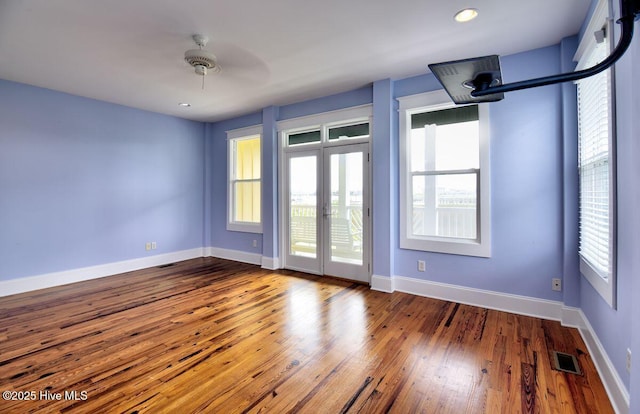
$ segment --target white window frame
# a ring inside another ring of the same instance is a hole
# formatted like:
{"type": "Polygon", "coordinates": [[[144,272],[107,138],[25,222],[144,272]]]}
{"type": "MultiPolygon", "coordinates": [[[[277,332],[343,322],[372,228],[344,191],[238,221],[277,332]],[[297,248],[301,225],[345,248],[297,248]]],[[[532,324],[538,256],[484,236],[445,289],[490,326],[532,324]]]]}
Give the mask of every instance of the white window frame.
{"type": "MultiPolygon", "coordinates": [[[[580,252],[580,270],[582,274],[593,287],[612,308],[616,307],[616,215],[616,158],[615,154],[616,146],[615,121],[615,77],[613,66],[605,72],[608,77],[608,146],[609,184],[609,238],[608,242],[609,248],[608,253],[609,271],[604,273],[580,252]]],[[[612,9],[609,0],[600,0],[597,5],[581,39],[574,59],[577,63],[577,70],[592,66],[587,60],[597,44],[594,33],[604,28],[607,34],[605,40],[608,49],[607,54],[611,53],[614,38],[613,30],[612,9]]],[[[580,165],[581,157],[579,152],[579,174],[582,169],[580,165]]],[[[580,131],[579,133],[579,148],[580,146],[580,131]]]]}
{"type": "MultiPolygon", "coordinates": [[[[227,195],[227,230],[252,233],[263,233],[262,216],[259,223],[237,221],[233,220],[233,213],[235,210],[235,202],[234,185],[238,180],[235,179],[235,143],[241,140],[247,139],[260,138],[260,147],[261,169],[262,167],[262,153],[263,149],[262,140],[262,125],[227,131],[228,160],[227,195]]],[[[260,201],[262,205],[263,180],[262,182],[262,172],[260,178],[252,181],[260,181],[260,201]]],[[[261,215],[263,209],[261,205],[261,215]]]]}
{"type": "Polygon", "coordinates": [[[280,136],[280,148],[287,151],[303,151],[313,148],[322,148],[330,146],[339,146],[347,144],[352,144],[369,142],[372,132],[373,119],[372,118],[372,105],[368,104],[359,106],[289,119],[277,122],[277,129],[280,136]],[[346,138],[329,140],[329,130],[333,128],[358,124],[359,123],[369,123],[369,136],[362,138],[346,138]],[[288,140],[289,135],[314,131],[320,130],[321,139],[318,141],[301,144],[289,145],[288,140]]]}
{"type": "Polygon", "coordinates": [[[410,153],[411,115],[415,113],[448,109],[456,106],[450,99],[444,90],[431,92],[398,98],[400,116],[399,120],[400,144],[400,247],[406,249],[481,257],[491,257],[490,150],[488,105],[478,105],[479,117],[479,177],[477,189],[477,220],[478,226],[477,239],[473,240],[416,235],[412,234],[412,193],[410,163],[410,153]]]}
{"type": "MultiPolygon", "coordinates": [[[[279,138],[279,167],[278,176],[279,202],[281,207],[279,215],[279,229],[281,236],[279,242],[281,257],[286,268],[296,269],[296,264],[287,263],[288,238],[289,231],[287,227],[288,219],[288,199],[289,191],[287,182],[288,178],[287,154],[291,154],[318,151],[322,154],[322,149],[353,144],[368,143],[370,155],[373,136],[373,105],[366,104],[357,106],[320,113],[282,120],[277,122],[277,130],[279,138]],[[369,136],[364,138],[351,138],[328,140],[329,129],[342,126],[346,126],[369,122],[369,136]],[[314,131],[320,129],[321,137],[320,141],[289,146],[288,141],[289,135],[304,132],[314,131]]],[[[370,271],[370,257],[372,245],[372,220],[374,207],[371,202],[372,192],[372,163],[368,162],[369,186],[367,200],[369,213],[367,217],[369,230],[368,241],[364,247],[367,251],[369,266],[370,271]]],[[[323,227],[318,223],[318,230],[323,232],[323,227]]],[[[318,191],[322,191],[321,185],[318,184],[318,191]]],[[[310,271],[306,268],[298,268],[304,271],[310,271]]],[[[321,180],[321,174],[318,174],[318,180],[321,180]]],[[[319,211],[322,206],[318,205],[319,211]]]]}

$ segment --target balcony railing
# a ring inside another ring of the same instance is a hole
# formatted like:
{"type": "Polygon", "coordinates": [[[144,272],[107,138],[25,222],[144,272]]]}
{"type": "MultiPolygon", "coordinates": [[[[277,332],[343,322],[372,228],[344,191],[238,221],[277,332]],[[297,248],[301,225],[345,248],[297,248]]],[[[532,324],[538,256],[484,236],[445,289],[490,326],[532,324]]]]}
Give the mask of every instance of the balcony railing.
{"type": "Polygon", "coordinates": [[[435,208],[435,228],[426,221],[427,212],[423,205],[414,205],[413,212],[413,234],[420,235],[469,239],[476,239],[477,235],[477,230],[476,209],[472,206],[448,206],[435,208]]]}
{"type": "MultiPolygon", "coordinates": [[[[332,255],[352,259],[356,258],[362,259],[363,209],[359,204],[345,207],[332,206],[331,212],[332,224],[331,234],[332,248],[332,255]]],[[[315,219],[317,214],[316,206],[310,205],[293,205],[290,209],[290,238],[289,242],[292,253],[304,255],[315,254],[317,232],[315,219]]]]}

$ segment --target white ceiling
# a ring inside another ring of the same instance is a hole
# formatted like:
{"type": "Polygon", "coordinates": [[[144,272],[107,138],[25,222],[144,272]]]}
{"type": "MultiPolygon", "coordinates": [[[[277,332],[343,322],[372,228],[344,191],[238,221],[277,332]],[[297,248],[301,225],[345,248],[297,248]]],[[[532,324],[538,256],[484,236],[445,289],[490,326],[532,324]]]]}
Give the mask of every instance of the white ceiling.
{"type": "Polygon", "coordinates": [[[563,37],[577,33],[590,5],[589,0],[227,0],[0,0],[0,78],[194,120],[214,121],[252,112],[270,105],[282,105],[354,89],[384,78],[398,79],[426,73],[428,63],[492,54],[505,55],[558,43],[563,37]],[[197,33],[211,37],[206,49],[216,54],[223,71],[205,77],[205,90],[201,89],[202,78],[183,60],[184,51],[195,47],[191,36],[197,33]],[[479,9],[479,17],[466,25],[453,21],[454,12],[469,6],[479,9]],[[191,108],[179,108],[178,102],[190,102],[191,108]]]}

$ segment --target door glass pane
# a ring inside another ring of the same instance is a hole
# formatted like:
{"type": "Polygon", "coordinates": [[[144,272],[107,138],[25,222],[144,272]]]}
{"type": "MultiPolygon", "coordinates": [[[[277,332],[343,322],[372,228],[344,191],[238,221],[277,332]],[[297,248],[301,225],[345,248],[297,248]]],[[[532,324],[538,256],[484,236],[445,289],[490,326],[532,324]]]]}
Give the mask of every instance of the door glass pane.
{"type": "Polygon", "coordinates": [[[369,123],[367,123],[331,128],[329,130],[329,140],[343,139],[350,138],[365,138],[369,136],[369,123]]]}
{"type": "Polygon", "coordinates": [[[289,216],[289,253],[292,255],[317,258],[317,156],[304,156],[290,159],[289,170],[289,203],[290,207],[289,216]]]}
{"type": "Polygon", "coordinates": [[[332,211],[325,211],[330,221],[330,237],[329,244],[331,261],[362,265],[363,259],[363,152],[358,152],[343,154],[332,154],[330,160],[330,203],[326,208],[332,211]]]}
{"type": "Polygon", "coordinates": [[[291,134],[288,135],[288,145],[291,146],[310,143],[319,142],[321,141],[321,133],[319,129],[315,131],[310,131],[291,134]]]}
{"type": "Polygon", "coordinates": [[[413,234],[419,236],[431,236],[470,239],[477,239],[477,204],[476,200],[477,188],[477,174],[428,175],[412,176],[413,192],[412,215],[413,234]]]}

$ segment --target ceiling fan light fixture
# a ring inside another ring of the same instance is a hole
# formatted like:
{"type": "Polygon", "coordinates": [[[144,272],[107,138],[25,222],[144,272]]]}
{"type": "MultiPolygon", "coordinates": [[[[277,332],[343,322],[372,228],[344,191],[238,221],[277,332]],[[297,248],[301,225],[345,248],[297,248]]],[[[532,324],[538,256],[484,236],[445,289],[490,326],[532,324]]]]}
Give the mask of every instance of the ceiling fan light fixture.
{"type": "Polygon", "coordinates": [[[190,65],[195,68],[195,73],[202,76],[206,75],[208,70],[215,72],[220,72],[220,67],[217,63],[217,59],[214,54],[205,50],[199,49],[190,49],[185,52],[185,61],[190,65]]]}

